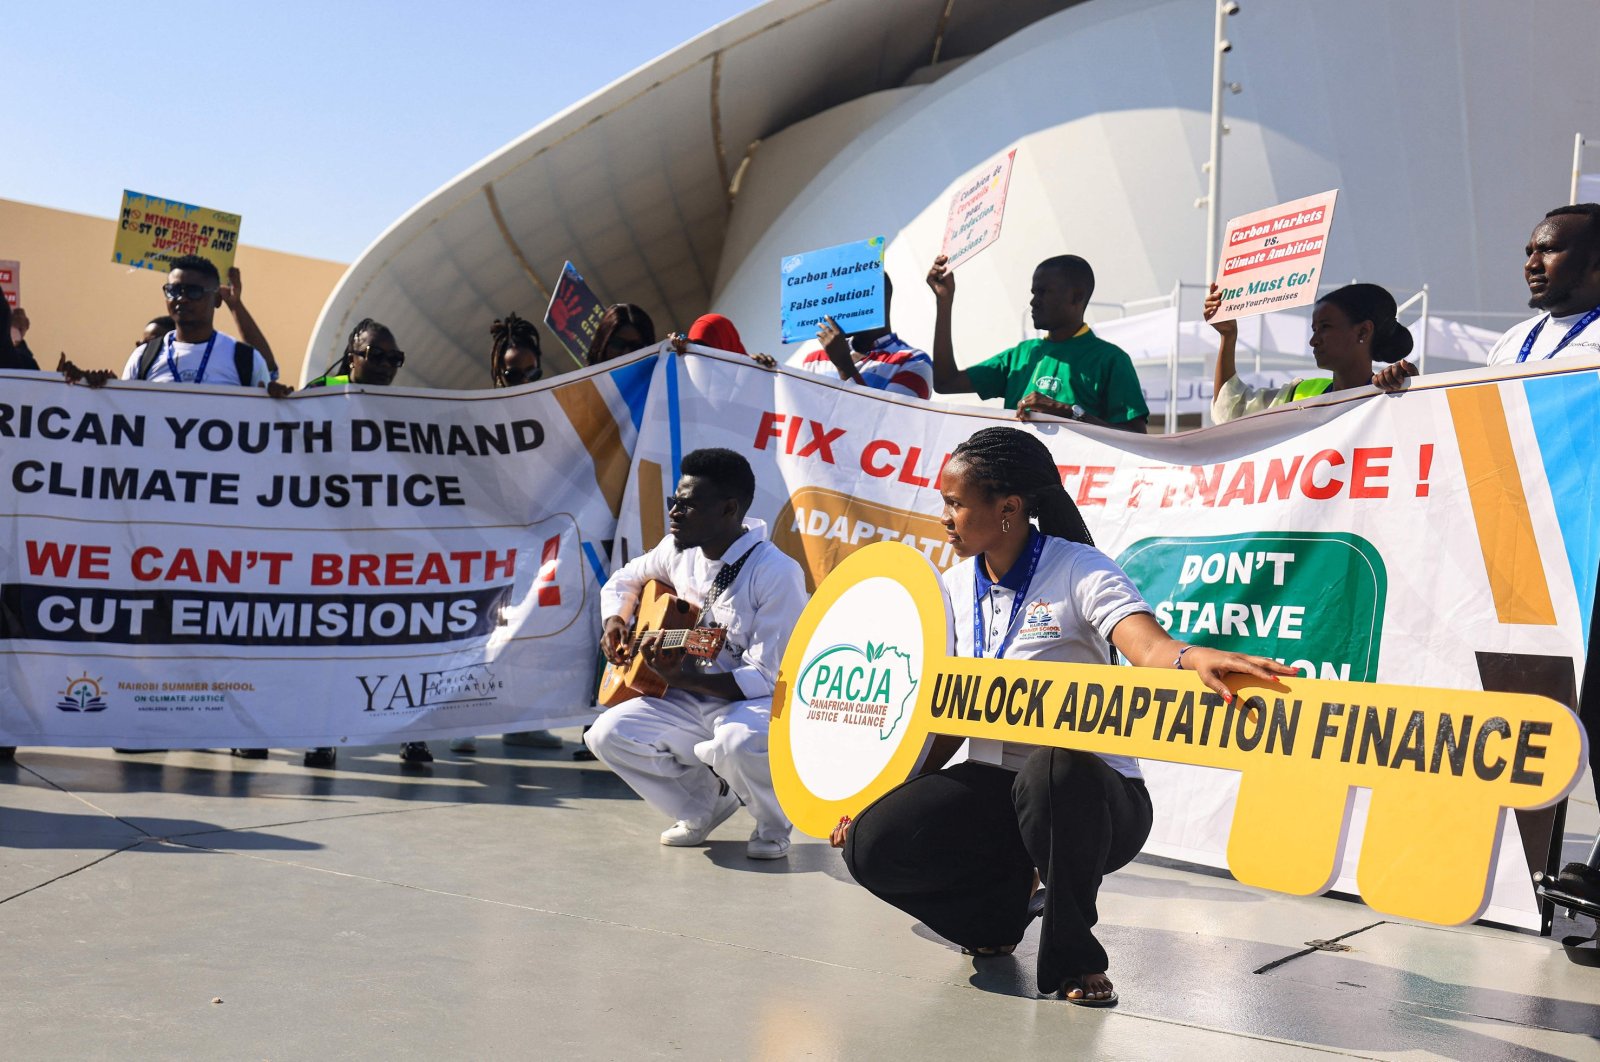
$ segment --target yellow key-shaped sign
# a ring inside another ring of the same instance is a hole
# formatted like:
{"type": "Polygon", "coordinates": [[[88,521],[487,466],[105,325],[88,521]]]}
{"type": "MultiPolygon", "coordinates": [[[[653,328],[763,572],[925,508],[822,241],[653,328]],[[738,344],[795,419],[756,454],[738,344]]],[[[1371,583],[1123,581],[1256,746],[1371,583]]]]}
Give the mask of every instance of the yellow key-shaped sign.
{"type": "Polygon", "coordinates": [[[1335,881],[1356,786],[1372,791],[1356,876],[1363,900],[1378,911],[1444,924],[1470,922],[1485,908],[1504,808],[1547,807],[1574,787],[1587,752],[1583,729],[1569,708],[1539,696],[1294,678],[1278,683],[1238,680],[1230,705],[1188,671],[952,656],[951,613],[936,570],[916,549],[882,542],[850,555],[823,581],[791,636],[774,695],[769,751],[775,788],[785,811],[801,830],[819,838],[912,775],[932,735],[1017,742],[1229,769],[1242,775],[1227,852],[1230,871],[1244,883],[1297,895],[1322,892],[1335,881]]]}

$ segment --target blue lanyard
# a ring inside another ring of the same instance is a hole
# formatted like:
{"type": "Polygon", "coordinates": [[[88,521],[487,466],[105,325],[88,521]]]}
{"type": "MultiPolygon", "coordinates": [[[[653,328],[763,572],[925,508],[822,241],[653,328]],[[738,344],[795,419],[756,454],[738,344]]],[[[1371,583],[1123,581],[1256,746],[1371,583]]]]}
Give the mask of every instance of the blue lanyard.
{"type": "MultiPolygon", "coordinates": [[[[1017,618],[1025,604],[1027,593],[1041,557],[1046,535],[1035,530],[1032,534],[1031,550],[1023,583],[1016,591],[1007,627],[994,654],[996,658],[1002,656],[1012,639],[1017,618]]],[[[981,617],[985,609],[983,600],[978,591],[977,568],[974,573],[973,640],[974,655],[978,657],[987,656],[986,645],[985,624],[981,617]]],[[[981,565],[984,560],[980,557],[974,562],[981,565]]]]}
{"type": "MultiPolygon", "coordinates": [[[[1587,313],[1577,322],[1571,328],[1554,349],[1541,360],[1548,360],[1558,354],[1590,324],[1600,316],[1600,307],[1596,307],[1587,313]]],[[[1537,339],[1546,323],[1551,319],[1548,313],[1545,318],[1539,320],[1526,337],[1517,360],[1520,365],[1527,360],[1537,339]]]]}
{"type": "MultiPolygon", "coordinates": [[[[196,384],[202,383],[217,335],[214,330],[207,343],[198,369],[192,382],[196,384]]],[[[174,382],[183,382],[178,373],[173,356],[173,351],[175,331],[167,333],[165,348],[167,366],[174,382]]],[[[248,386],[249,381],[240,381],[248,386]]]]}

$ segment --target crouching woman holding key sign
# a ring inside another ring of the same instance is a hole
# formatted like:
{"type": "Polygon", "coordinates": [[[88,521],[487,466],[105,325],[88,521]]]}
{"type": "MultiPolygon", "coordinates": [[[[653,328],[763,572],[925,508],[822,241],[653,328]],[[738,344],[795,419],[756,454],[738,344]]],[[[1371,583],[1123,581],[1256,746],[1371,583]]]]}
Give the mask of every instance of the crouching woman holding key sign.
{"type": "MultiPolygon", "coordinates": [[[[936,738],[923,772],[890,792],[833,832],[852,876],[868,890],[978,956],[1012,952],[1033,917],[1043,914],[1037,969],[1038,990],[1084,1006],[1111,1006],[1118,999],[1107,976],[1108,956],[1093,934],[1101,878],[1134,859],[1152,828],[1152,805],[1136,759],[1012,743],[973,741],[968,761],[941,770],[959,745],[959,738],[936,738]]],[[[1062,486],[1054,458],[1036,435],[1001,427],[982,430],[957,447],[942,474],[943,526],[961,561],[942,577],[954,618],[956,655],[1109,664],[1108,640],[1135,666],[1188,668],[1230,702],[1225,676],[1241,673],[1270,681],[1296,671],[1275,661],[1180,643],[1164,632],[1136,587],[1114,562],[1095,547],[1078,510],[1062,486]]]]}

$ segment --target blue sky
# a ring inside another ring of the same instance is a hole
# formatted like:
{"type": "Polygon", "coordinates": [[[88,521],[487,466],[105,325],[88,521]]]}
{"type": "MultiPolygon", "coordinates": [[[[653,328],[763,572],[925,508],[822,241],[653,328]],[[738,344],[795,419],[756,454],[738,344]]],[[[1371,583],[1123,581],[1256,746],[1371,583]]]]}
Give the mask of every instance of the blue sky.
{"type": "Polygon", "coordinates": [[[244,243],[349,262],[398,216],[461,171],[569,105],[712,26],[755,5],[756,0],[585,0],[581,3],[453,1],[449,3],[279,0],[248,3],[179,2],[144,5],[38,1],[7,4],[0,25],[0,71],[7,86],[0,168],[0,197],[107,217],[114,215],[124,188],[242,214],[244,243]]]}

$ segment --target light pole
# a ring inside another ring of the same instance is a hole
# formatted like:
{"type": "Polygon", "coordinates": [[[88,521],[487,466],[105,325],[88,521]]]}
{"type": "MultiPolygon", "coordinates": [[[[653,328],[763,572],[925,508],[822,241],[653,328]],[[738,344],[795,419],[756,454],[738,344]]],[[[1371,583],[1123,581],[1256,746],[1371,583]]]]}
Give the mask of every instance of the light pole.
{"type": "Polygon", "coordinates": [[[1226,20],[1240,12],[1240,5],[1232,0],[1216,0],[1210,142],[1210,157],[1208,165],[1208,190],[1205,200],[1207,211],[1207,257],[1204,274],[1208,286],[1214,279],[1221,236],[1220,202],[1223,123],[1223,98],[1225,89],[1237,93],[1242,89],[1237,83],[1230,84],[1225,81],[1224,57],[1233,48],[1225,33],[1226,20]]]}
{"type": "Polygon", "coordinates": [[[1569,202],[1575,205],[1578,201],[1581,176],[1583,150],[1587,142],[1581,132],[1575,135],[1569,202]]]}

